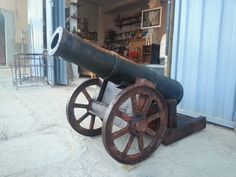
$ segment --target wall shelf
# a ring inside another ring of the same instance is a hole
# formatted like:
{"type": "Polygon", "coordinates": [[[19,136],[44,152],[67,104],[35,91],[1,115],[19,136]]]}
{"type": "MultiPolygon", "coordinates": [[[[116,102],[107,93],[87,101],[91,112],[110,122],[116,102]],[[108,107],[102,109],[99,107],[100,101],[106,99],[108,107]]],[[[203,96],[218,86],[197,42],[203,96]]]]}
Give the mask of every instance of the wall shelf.
{"type": "Polygon", "coordinates": [[[160,45],[156,44],[151,44],[153,45],[143,45],[143,49],[142,50],[143,52],[142,57],[142,61],[143,63],[152,64],[160,64],[160,60],[159,56],[160,50],[160,45]]]}
{"type": "Polygon", "coordinates": [[[76,16],[71,16],[72,19],[76,19],[77,20],[81,18],[77,16],[76,16]]]}
{"type": "Polygon", "coordinates": [[[122,27],[136,24],[137,25],[141,25],[141,12],[139,13],[137,13],[127,17],[122,17],[119,15],[116,17],[115,22],[114,20],[116,26],[120,28],[122,28],[122,27]]]}
{"type": "Polygon", "coordinates": [[[71,2],[71,6],[72,5],[79,7],[80,5],[80,4],[75,2],[71,2]]]}

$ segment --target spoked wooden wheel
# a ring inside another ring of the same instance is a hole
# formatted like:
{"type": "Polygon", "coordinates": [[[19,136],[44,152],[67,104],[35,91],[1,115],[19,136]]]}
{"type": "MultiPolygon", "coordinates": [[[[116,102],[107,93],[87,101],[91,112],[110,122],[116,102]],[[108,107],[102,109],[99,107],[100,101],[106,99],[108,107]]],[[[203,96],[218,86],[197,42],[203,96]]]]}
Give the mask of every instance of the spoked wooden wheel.
{"type": "Polygon", "coordinates": [[[68,121],[74,130],[81,134],[85,135],[86,136],[96,136],[101,134],[102,121],[100,118],[89,112],[91,105],[92,100],[97,98],[95,97],[97,97],[101,87],[102,82],[98,79],[91,79],[84,82],[75,89],[67,104],[67,117],[68,121]]]}
{"type": "Polygon", "coordinates": [[[167,125],[167,110],[165,102],[161,95],[154,89],[144,86],[139,85],[135,85],[124,89],[110,105],[105,115],[105,119],[103,120],[102,133],[103,142],[105,147],[107,151],[113,158],[119,162],[126,164],[135,164],[145,159],[151,155],[157,148],[160,144],[164,135],[167,125]]]}

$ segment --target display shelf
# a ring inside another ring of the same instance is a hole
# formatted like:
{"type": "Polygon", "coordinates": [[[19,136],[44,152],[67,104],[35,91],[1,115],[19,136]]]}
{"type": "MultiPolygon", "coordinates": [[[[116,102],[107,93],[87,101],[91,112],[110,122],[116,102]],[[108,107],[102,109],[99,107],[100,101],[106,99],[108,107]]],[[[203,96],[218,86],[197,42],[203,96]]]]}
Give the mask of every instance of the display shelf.
{"type": "Polygon", "coordinates": [[[137,14],[132,16],[126,17],[122,17],[118,16],[115,20],[115,22],[117,22],[129,20],[139,18],[141,17],[141,14],[137,14]]]}
{"type": "Polygon", "coordinates": [[[73,6],[79,7],[80,5],[80,4],[75,2],[71,2],[71,5],[75,5],[73,6]]]}
{"type": "Polygon", "coordinates": [[[105,47],[110,50],[112,50],[122,55],[123,56],[128,57],[129,55],[130,41],[142,39],[144,30],[141,29],[141,12],[137,12],[137,13],[130,14],[126,16],[124,16],[118,15],[114,20],[114,25],[117,26],[113,29],[110,29],[114,31],[114,33],[111,38],[111,35],[107,33],[105,35],[105,47]],[[112,39],[112,42],[109,41],[112,39]]]}
{"type": "Polygon", "coordinates": [[[160,64],[159,54],[160,52],[160,45],[156,44],[151,44],[153,45],[143,45],[143,47],[142,52],[143,50],[142,57],[142,61],[143,63],[154,64],[160,64]]]}
{"type": "Polygon", "coordinates": [[[77,20],[79,20],[81,18],[77,16],[71,16],[70,18],[77,20]]]}
{"type": "Polygon", "coordinates": [[[116,26],[120,28],[124,27],[125,26],[136,25],[134,24],[139,25],[141,24],[141,12],[139,13],[137,13],[127,17],[122,17],[119,15],[116,17],[115,22],[114,20],[116,26]]]}
{"type": "Polygon", "coordinates": [[[151,45],[143,45],[143,54],[142,61],[143,63],[147,63],[150,64],[151,60],[151,58],[152,50],[151,45]]]}

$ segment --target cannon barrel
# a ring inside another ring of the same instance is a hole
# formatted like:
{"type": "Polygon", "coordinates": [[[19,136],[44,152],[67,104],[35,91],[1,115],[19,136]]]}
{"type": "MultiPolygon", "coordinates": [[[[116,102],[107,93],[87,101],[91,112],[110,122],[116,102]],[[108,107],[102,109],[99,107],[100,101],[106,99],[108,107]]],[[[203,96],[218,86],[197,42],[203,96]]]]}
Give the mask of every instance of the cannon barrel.
{"type": "Polygon", "coordinates": [[[150,69],[146,66],[137,64],[121,56],[114,52],[107,50],[92,43],[88,41],[75,36],[71,33],[59,26],[54,33],[49,47],[48,48],[49,55],[52,55],[60,57],[70,62],[80,66],[96,74],[103,79],[107,79],[112,82],[119,85],[131,84],[134,83],[137,78],[143,78],[148,80],[156,84],[156,88],[162,95],[166,99],[177,99],[177,103],[179,103],[183,96],[183,88],[181,84],[177,81],[159,74],[154,71],[150,69]]]}

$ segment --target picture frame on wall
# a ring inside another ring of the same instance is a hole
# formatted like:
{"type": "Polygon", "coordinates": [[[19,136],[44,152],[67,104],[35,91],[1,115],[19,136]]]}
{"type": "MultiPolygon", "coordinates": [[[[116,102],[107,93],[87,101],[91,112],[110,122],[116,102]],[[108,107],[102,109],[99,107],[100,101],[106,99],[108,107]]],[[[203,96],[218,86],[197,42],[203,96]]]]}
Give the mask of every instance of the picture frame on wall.
{"type": "Polygon", "coordinates": [[[155,28],[160,27],[161,27],[162,10],[162,7],[156,7],[158,8],[147,9],[142,11],[141,24],[141,29],[155,28]]]}

